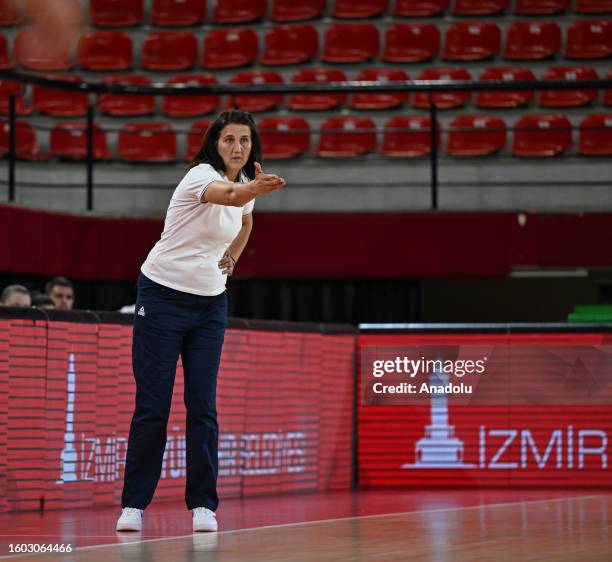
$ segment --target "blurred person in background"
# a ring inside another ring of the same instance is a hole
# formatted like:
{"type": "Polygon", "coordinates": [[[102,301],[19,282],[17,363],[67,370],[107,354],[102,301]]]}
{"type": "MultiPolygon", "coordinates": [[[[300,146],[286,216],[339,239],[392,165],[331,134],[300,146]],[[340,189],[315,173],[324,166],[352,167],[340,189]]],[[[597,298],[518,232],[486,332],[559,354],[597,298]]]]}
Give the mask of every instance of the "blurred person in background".
{"type": "Polygon", "coordinates": [[[45,294],[40,293],[32,296],[32,307],[46,309],[55,309],[55,305],[53,300],[45,294]]]}
{"type": "Polygon", "coordinates": [[[54,304],[56,309],[63,310],[72,310],[74,303],[74,287],[71,281],[64,277],[59,276],[51,279],[45,286],[45,294],[51,299],[54,304]]]}
{"type": "Polygon", "coordinates": [[[31,298],[30,293],[26,287],[18,284],[14,284],[6,287],[2,292],[0,299],[0,305],[8,307],[31,308],[31,298]]]}

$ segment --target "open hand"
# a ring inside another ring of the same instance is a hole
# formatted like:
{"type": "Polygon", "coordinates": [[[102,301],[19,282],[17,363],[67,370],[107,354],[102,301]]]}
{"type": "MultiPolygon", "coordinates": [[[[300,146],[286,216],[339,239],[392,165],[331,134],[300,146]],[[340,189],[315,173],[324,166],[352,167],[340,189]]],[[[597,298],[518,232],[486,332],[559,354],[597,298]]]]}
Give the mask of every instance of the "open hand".
{"type": "Polygon", "coordinates": [[[253,186],[258,194],[269,193],[281,188],[286,184],[285,180],[277,175],[273,174],[265,174],[259,162],[255,162],[255,179],[252,180],[253,186]]]}

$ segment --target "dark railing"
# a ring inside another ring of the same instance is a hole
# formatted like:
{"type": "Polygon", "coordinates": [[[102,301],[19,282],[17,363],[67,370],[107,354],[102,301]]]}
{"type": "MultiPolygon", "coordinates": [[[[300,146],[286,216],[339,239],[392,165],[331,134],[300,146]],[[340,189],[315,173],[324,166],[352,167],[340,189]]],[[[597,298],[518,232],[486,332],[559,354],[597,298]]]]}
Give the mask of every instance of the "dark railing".
{"type": "MultiPolygon", "coordinates": [[[[430,94],[430,166],[431,206],[434,210],[438,208],[438,161],[439,149],[437,142],[439,127],[437,120],[438,109],[434,101],[433,94],[441,92],[463,91],[478,92],[484,91],[597,90],[612,88],[612,79],[582,80],[555,80],[515,81],[493,80],[489,81],[417,80],[386,82],[372,81],[352,81],[315,84],[254,84],[250,85],[218,84],[204,85],[172,84],[130,85],[82,82],[58,80],[38,75],[8,70],[0,70],[0,79],[65,91],[99,94],[172,95],[210,95],[326,93],[426,92],[430,94]]],[[[8,133],[8,184],[9,202],[15,202],[16,129],[15,95],[11,95],[9,100],[8,133]]],[[[87,114],[87,181],[87,210],[94,210],[94,105],[90,105],[87,114]]]]}

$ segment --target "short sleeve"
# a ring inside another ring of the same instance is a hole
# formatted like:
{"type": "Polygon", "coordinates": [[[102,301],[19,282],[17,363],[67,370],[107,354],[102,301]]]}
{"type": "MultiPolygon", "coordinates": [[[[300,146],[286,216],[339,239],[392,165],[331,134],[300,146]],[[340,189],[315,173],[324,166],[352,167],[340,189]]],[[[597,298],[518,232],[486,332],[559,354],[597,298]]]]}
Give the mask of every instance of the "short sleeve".
{"type": "Polygon", "coordinates": [[[252,213],[254,208],[255,199],[253,199],[243,206],[242,216],[243,215],[244,216],[252,213]]]}
{"type": "Polygon", "coordinates": [[[224,181],[224,178],[209,164],[201,164],[189,170],[189,171],[183,180],[182,185],[185,192],[190,198],[193,197],[199,201],[201,201],[204,194],[209,185],[215,181],[224,181]]]}

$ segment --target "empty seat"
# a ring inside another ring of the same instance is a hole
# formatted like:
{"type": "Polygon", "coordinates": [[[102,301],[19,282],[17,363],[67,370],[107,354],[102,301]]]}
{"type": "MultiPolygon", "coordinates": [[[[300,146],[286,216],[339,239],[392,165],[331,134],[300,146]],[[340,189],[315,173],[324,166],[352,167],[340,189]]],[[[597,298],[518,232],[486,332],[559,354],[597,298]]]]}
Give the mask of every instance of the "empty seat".
{"type": "MultiPolygon", "coordinates": [[[[612,106],[612,88],[609,88],[604,91],[603,99],[602,100],[604,105],[612,106]]],[[[612,79],[612,70],[610,70],[607,74],[607,79],[612,79]]]]}
{"type": "Polygon", "coordinates": [[[521,118],[515,125],[512,152],[514,156],[554,156],[562,153],[572,146],[572,133],[570,121],[563,115],[528,115],[521,118]]]}
{"type": "Polygon", "coordinates": [[[272,65],[281,65],[302,63],[316,57],[318,53],[318,34],[315,28],[309,24],[300,24],[298,25],[290,25],[276,26],[271,28],[266,31],[264,41],[264,53],[260,60],[261,64],[272,65]]]}
{"type": "Polygon", "coordinates": [[[4,70],[13,68],[13,63],[9,54],[8,45],[6,37],[0,32],[0,70],[4,70]]]}
{"type": "Polygon", "coordinates": [[[142,48],[142,67],[149,70],[158,70],[162,71],[175,70],[185,70],[194,66],[197,61],[197,41],[194,34],[190,32],[172,31],[150,32],[144,42],[142,48]]]}
{"type": "Polygon", "coordinates": [[[447,154],[455,156],[481,156],[493,154],[502,150],[506,144],[506,124],[499,116],[469,115],[467,116],[457,116],[450,124],[447,147],[447,154]]]}
{"type": "MultiPolygon", "coordinates": [[[[543,90],[540,95],[539,105],[543,107],[573,107],[585,105],[592,102],[596,99],[598,94],[597,90],[586,90],[543,90]]],[[[594,69],[585,67],[554,67],[547,70],[542,78],[545,80],[566,81],[583,80],[598,80],[598,74],[594,69]]]]}
{"type": "Polygon", "coordinates": [[[132,43],[131,39],[127,34],[117,31],[92,31],[84,34],[79,41],[77,57],[78,63],[82,68],[95,71],[105,71],[124,70],[131,69],[133,62],[132,43]]]}
{"type": "Polygon", "coordinates": [[[204,120],[199,120],[193,123],[187,136],[187,149],[186,156],[189,161],[193,160],[203,144],[204,136],[212,121],[206,119],[204,120]]]}
{"type": "MultiPolygon", "coordinates": [[[[447,67],[445,68],[438,68],[424,69],[416,79],[429,81],[434,80],[471,80],[471,75],[465,68],[447,67]]],[[[437,108],[444,109],[448,109],[458,107],[468,103],[470,96],[470,91],[449,91],[431,94],[431,96],[437,108]]],[[[430,106],[430,93],[420,92],[414,95],[413,103],[414,107],[421,108],[429,108],[430,106]]]]}
{"type": "MultiPolygon", "coordinates": [[[[349,105],[356,109],[389,109],[397,107],[401,105],[407,101],[409,96],[408,92],[377,92],[375,93],[357,93],[352,95],[349,105]]],[[[409,80],[409,76],[402,69],[380,68],[369,68],[360,70],[354,80],[361,81],[396,82],[401,82],[409,80]]]]}
{"type": "MultiPolygon", "coordinates": [[[[275,108],[283,102],[283,94],[253,94],[246,94],[232,95],[229,101],[230,105],[245,111],[254,112],[267,111],[275,108]]],[[[244,71],[237,74],[229,81],[233,84],[252,85],[277,84],[283,84],[284,81],[281,75],[276,71],[264,70],[262,71],[244,71]]]]}
{"type": "Polygon", "coordinates": [[[307,121],[302,117],[283,117],[270,117],[262,119],[258,124],[258,128],[261,140],[263,157],[269,159],[284,159],[293,158],[302,154],[308,150],[310,145],[310,127],[307,121]]]}
{"type": "Polygon", "coordinates": [[[363,155],[374,151],[376,147],[376,127],[374,121],[368,117],[342,116],[329,118],[321,125],[320,140],[316,152],[319,157],[349,157],[363,155]]]}
{"type": "Polygon", "coordinates": [[[250,64],[257,58],[258,52],[258,38],[256,33],[250,29],[215,29],[207,33],[204,39],[204,53],[202,63],[202,67],[219,69],[224,68],[233,68],[243,66],[250,64]]]}
{"type": "Polygon", "coordinates": [[[326,0],[301,0],[297,2],[294,0],[273,0],[271,18],[276,21],[289,22],[313,19],[321,15],[325,9],[326,4],[326,0]]]}
{"type": "Polygon", "coordinates": [[[524,15],[545,15],[562,13],[569,9],[570,5],[570,0],[516,0],[514,11],[515,14],[524,15]]]}
{"type": "Polygon", "coordinates": [[[567,30],[564,54],[565,58],[584,59],[596,59],[609,57],[612,53],[612,23],[608,20],[579,20],[572,23],[567,30]]]}
{"type": "Polygon", "coordinates": [[[612,0],[576,0],[575,11],[581,14],[603,14],[612,13],[612,0]]]}
{"type": "Polygon", "coordinates": [[[378,16],[385,12],[388,7],[388,0],[335,0],[332,11],[332,15],[337,18],[370,18],[378,16]]]}
{"type": "MultiPolygon", "coordinates": [[[[344,103],[346,99],[346,95],[342,93],[328,93],[320,92],[314,93],[293,94],[289,97],[289,107],[294,110],[323,110],[332,109],[344,103]]],[[[347,81],[347,78],[343,71],[338,69],[318,68],[304,68],[295,74],[292,79],[292,83],[297,84],[312,84],[347,81]]]]}
{"type": "Polygon", "coordinates": [[[169,123],[149,122],[142,122],[138,123],[128,123],[121,129],[118,139],[119,157],[125,161],[158,162],[168,162],[176,159],[176,136],[169,123]]]}
{"type": "MultiPolygon", "coordinates": [[[[36,137],[36,132],[27,122],[17,121],[15,132],[15,153],[17,158],[23,160],[36,160],[44,158],[39,149],[36,137]]],[[[9,150],[9,123],[0,124],[0,157],[7,157],[9,150]]]]}
{"type": "Polygon", "coordinates": [[[143,0],[90,0],[89,5],[89,13],[91,23],[98,26],[109,27],[126,27],[139,25],[143,22],[144,4],[143,0]]]}
{"type": "Polygon", "coordinates": [[[151,11],[151,21],[154,25],[165,26],[191,26],[199,24],[205,18],[206,12],[206,2],[201,0],[153,0],[151,11]]]}
{"type": "Polygon", "coordinates": [[[352,24],[333,24],[326,30],[322,60],[332,63],[351,63],[364,62],[378,56],[380,48],[380,41],[378,29],[374,24],[368,23],[354,23],[352,24]]]}
{"type": "MultiPolygon", "coordinates": [[[[431,118],[423,116],[394,116],[385,124],[383,140],[381,151],[383,155],[394,157],[415,157],[428,155],[431,151],[432,143],[431,118]]],[[[438,123],[436,133],[436,145],[439,150],[440,144],[440,129],[438,123]]]]}
{"type": "Polygon", "coordinates": [[[561,44],[561,31],[559,26],[556,22],[550,21],[514,21],[508,28],[506,35],[506,45],[504,53],[505,58],[511,60],[535,60],[544,59],[552,57],[559,52],[561,44]]]}
{"type": "MultiPolygon", "coordinates": [[[[481,91],[477,94],[475,105],[484,108],[513,108],[525,105],[534,97],[534,90],[500,90],[498,91],[481,91]]],[[[479,80],[504,81],[533,81],[537,78],[529,68],[523,67],[513,67],[505,66],[503,67],[492,67],[488,68],[480,75],[479,80]]]]}
{"type": "Polygon", "coordinates": [[[509,3],[509,0],[456,0],[454,8],[454,14],[458,15],[471,16],[493,15],[503,12],[507,7],[509,3]]]}
{"type": "Polygon", "coordinates": [[[404,63],[415,62],[420,62],[429,60],[438,55],[440,47],[440,34],[438,29],[434,24],[428,23],[398,23],[390,26],[387,30],[385,36],[385,47],[381,58],[385,61],[390,62],[400,62],[404,63]]]}
{"type": "MultiPolygon", "coordinates": [[[[41,86],[33,86],[33,107],[38,111],[47,115],[64,117],[83,116],[87,114],[89,99],[87,92],[67,91],[49,88],[45,88],[41,86]]],[[[52,79],[78,83],[84,81],[80,75],[74,74],[69,74],[65,75],[52,75],[52,79]]]]}
{"type": "Polygon", "coordinates": [[[448,60],[465,61],[483,60],[494,56],[499,53],[501,40],[501,33],[499,28],[495,23],[487,22],[456,22],[449,27],[446,33],[443,57],[448,60]]]}
{"type": "Polygon", "coordinates": [[[579,136],[578,153],[586,155],[603,155],[608,156],[612,155],[612,114],[592,114],[584,118],[580,125],[579,136]]]}
{"type": "MultiPolygon", "coordinates": [[[[153,95],[130,94],[116,94],[106,93],[99,96],[99,106],[102,113],[115,116],[134,116],[145,115],[154,113],[155,107],[155,99],[153,95]]],[[[141,75],[119,75],[117,76],[106,76],[103,81],[105,84],[114,85],[135,85],[146,86],[151,84],[150,80],[147,76],[141,75]]]]}
{"type": "Polygon", "coordinates": [[[431,16],[440,14],[445,11],[448,7],[450,0],[396,0],[393,13],[398,16],[415,17],[431,16]]]}
{"type": "Polygon", "coordinates": [[[267,0],[216,0],[213,13],[212,20],[217,23],[230,24],[252,22],[265,17],[267,9],[267,0]]]}
{"type": "Polygon", "coordinates": [[[19,13],[17,0],[3,0],[0,4],[0,26],[10,26],[19,24],[22,20],[20,13],[19,13]]]}
{"type": "Polygon", "coordinates": [[[17,115],[28,115],[32,113],[32,108],[24,99],[25,88],[23,83],[4,80],[0,80],[0,114],[7,115],[9,114],[9,100],[11,95],[15,95],[15,110],[17,115]]]}
{"type": "Polygon", "coordinates": [[[14,56],[17,64],[28,69],[40,71],[56,71],[67,70],[72,67],[72,59],[69,39],[47,30],[42,26],[22,28],[16,36],[14,43],[14,56]]]}
{"type": "MultiPolygon", "coordinates": [[[[50,155],[60,158],[77,159],[87,159],[87,124],[75,122],[60,122],[55,125],[50,134],[50,155]]],[[[94,125],[93,142],[93,157],[98,160],[110,158],[107,142],[106,134],[98,125],[94,125]]]]}
{"type": "MultiPolygon", "coordinates": [[[[220,105],[220,95],[168,95],[163,97],[163,110],[164,114],[170,117],[191,117],[199,115],[203,115],[215,111],[220,105]]],[[[206,85],[215,85],[219,83],[214,76],[207,74],[196,75],[188,74],[174,76],[167,81],[167,84],[206,85]]]]}

